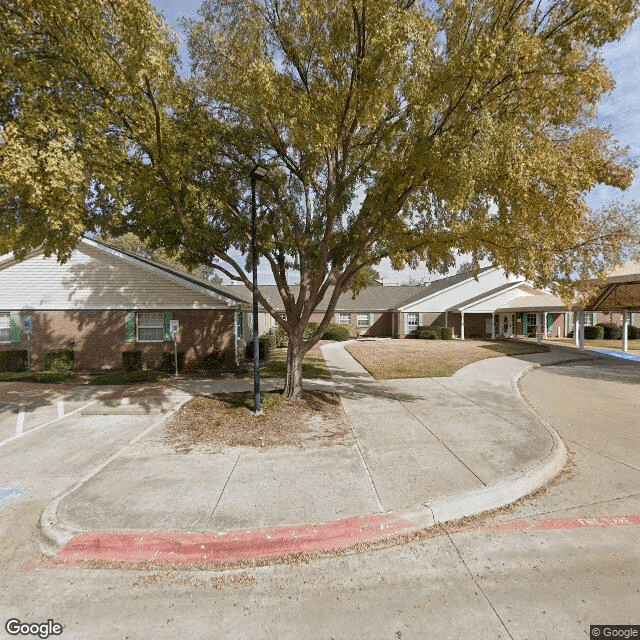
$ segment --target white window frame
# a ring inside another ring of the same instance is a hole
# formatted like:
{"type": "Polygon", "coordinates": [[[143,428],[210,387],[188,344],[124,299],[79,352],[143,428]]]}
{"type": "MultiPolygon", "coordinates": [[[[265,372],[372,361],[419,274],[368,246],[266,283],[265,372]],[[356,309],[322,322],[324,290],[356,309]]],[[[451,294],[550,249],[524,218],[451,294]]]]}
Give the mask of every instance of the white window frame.
{"type": "Polygon", "coordinates": [[[164,312],[136,312],[136,342],[143,343],[160,343],[164,342],[164,335],[165,331],[164,322],[164,312]],[[140,339],[140,329],[156,329],[161,328],[161,339],[140,339]],[[161,324],[157,325],[150,325],[140,326],[140,320],[141,316],[150,316],[152,315],[159,316],[161,319],[161,324]]]}
{"type": "Polygon", "coordinates": [[[349,313],[342,313],[338,312],[337,314],[336,312],[336,320],[337,324],[351,326],[351,314],[349,313]]]}
{"type": "Polygon", "coordinates": [[[533,326],[537,327],[538,323],[538,314],[536,313],[527,313],[527,327],[528,329],[533,326]],[[531,319],[533,316],[533,322],[531,319]]]}
{"type": "Polygon", "coordinates": [[[371,326],[371,314],[366,313],[358,313],[357,316],[357,327],[363,328],[367,328],[371,326]]]}
{"type": "Polygon", "coordinates": [[[11,342],[11,313],[2,311],[0,314],[0,343],[5,344],[11,342]],[[2,339],[2,331],[7,330],[7,339],[2,339]],[[2,326],[5,324],[4,318],[6,315],[6,326],[2,326]]]}
{"type": "Polygon", "coordinates": [[[405,321],[407,332],[408,333],[415,330],[419,327],[420,323],[420,314],[417,312],[405,313],[405,321]],[[411,321],[414,319],[415,323],[411,321]]]}

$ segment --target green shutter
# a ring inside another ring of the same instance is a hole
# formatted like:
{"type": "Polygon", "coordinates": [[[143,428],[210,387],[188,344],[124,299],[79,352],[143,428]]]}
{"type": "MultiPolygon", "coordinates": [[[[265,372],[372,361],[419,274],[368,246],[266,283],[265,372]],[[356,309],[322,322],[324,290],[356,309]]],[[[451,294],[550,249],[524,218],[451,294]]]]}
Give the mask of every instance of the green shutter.
{"type": "Polygon", "coordinates": [[[11,342],[19,343],[21,340],[20,317],[18,313],[10,313],[11,338],[11,342]]]}
{"type": "Polygon", "coordinates": [[[527,312],[522,314],[522,320],[523,334],[525,337],[528,333],[528,316],[527,312]]]}
{"type": "Polygon", "coordinates": [[[125,342],[136,342],[136,320],[135,313],[127,311],[125,314],[125,342]]]}
{"type": "Polygon", "coordinates": [[[172,312],[164,312],[164,341],[174,341],[170,331],[170,322],[172,319],[172,312]]]}

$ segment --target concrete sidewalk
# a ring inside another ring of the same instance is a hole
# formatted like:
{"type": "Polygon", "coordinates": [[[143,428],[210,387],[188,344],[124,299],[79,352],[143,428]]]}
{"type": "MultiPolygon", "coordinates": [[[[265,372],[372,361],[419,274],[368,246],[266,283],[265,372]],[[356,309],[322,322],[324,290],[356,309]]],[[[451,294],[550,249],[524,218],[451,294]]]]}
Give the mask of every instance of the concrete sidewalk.
{"type": "MultiPolygon", "coordinates": [[[[235,447],[218,452],[176,453],[165,445],[160,424],[47,507],[40,520],[44,551],[70,561],[90,558],[135,561],[217,562],[343,548],[362,542],[378,541],[508,504],[542,486],[563,468],[565,449],[555,432],[532,413],[519,396],[515,380],[530,367],[573,359],[564,351],[483,360],[462,369],[450,378],[412,379],[377,382],[337,343],[322,348],[334,382],[319,381],[305,386],[326,390],[335,384],[353,434],[333,447],[254,449],[235,447]]],[[[179,389],[190,394],[238,391],[248,381],[180,381],[179,389]]],[[[277,388],[278,381],[265,381],[264,389],[277,388]]]]}

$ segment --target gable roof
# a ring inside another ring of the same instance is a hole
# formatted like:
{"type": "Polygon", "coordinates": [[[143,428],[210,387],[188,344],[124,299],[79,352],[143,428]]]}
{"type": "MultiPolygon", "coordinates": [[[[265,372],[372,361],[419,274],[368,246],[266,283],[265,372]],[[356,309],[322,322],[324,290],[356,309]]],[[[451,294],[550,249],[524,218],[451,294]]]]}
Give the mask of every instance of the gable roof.
{"type": "MultiPolygon", "coordinates": [[[[479,303],[490,299],[517,287],[521,287],[526,281],[522,281],[505,283],[489,291],[484,292],[466,300],[458,303],[447,310],[451,311],[462,311],[479,303]]],[[[531,293],[535,290],[529,288],[531,293]]]]}

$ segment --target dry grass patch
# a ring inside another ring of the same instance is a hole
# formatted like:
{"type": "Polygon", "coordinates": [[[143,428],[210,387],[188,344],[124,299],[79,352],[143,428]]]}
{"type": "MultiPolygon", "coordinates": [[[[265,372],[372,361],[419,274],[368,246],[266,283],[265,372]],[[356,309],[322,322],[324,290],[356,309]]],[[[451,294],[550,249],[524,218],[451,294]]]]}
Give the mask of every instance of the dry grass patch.
{"type": "Polygon", "coordinates": [[[262,394],[262,406],[265,414],[255,417],[251,412],[253,397],[251,392],[197,396],[183,406],[167,424],[166,441],[181,452],[187,452],[198,445],[217,449],[236,446],[253,447],[299,446],[303,447],[341,444],[352,438],[350,427],[343,412],[339,396],[334,393],[307,391],[301,398],[294,400],[285,400],[280,392],[262,394]]]}
{"type": "Polygon", "coordinates": [[[548,347],[524,343],[507,341],[457,340],[399,340],[360,342],[346,347],[348,352],[365,367],[375,379],[388,379],[422,377],[448,377],[464,366],[483,359],[508,355],[517,355],[549,351],[548,347]]]}
{"type": "MultiPolygon", "coordinates": [[[[621,339],[609,340],[602,339],[600,340],[585,340],[585,348],[593,348],[617,350],[622,351],[621,339]]],[[[554,338],[549,340],[549,342],[558,343],[561,345],[575,346],[575,340],[572,338],[554,338]]],[[[628,351],[640,351],[640,340],[637,339],[633,340],[628,340],[628,351]]]]}

